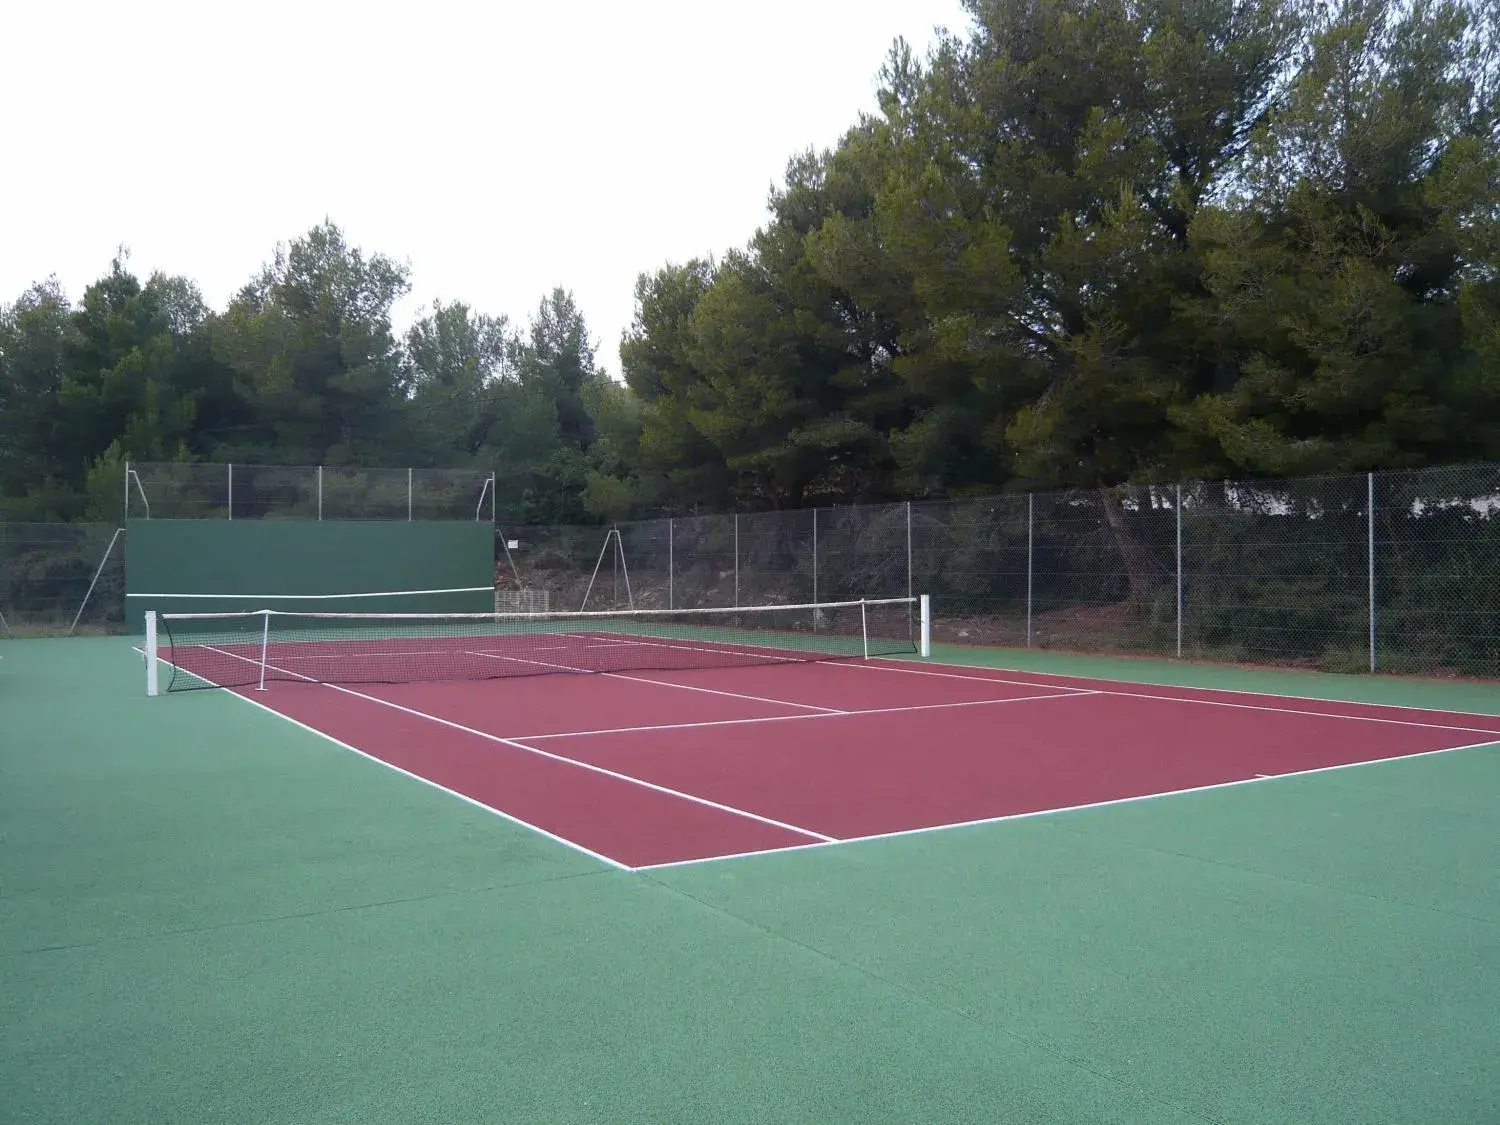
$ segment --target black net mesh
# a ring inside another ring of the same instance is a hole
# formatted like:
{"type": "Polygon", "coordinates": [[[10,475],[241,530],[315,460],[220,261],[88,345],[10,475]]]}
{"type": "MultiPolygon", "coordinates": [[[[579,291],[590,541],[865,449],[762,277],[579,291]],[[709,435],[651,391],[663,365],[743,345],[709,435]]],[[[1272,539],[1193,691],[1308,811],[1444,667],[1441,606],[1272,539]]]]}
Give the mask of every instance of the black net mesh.
{"type": "Polygon", "coordinates": [[[339,684],[462,681],[548,674],[715,668],[912,654],[918,650],[912,615],[905,600],[705,610],[514,614],[404,615],[255,612],[242,614],[162,615],[159,656],[169,664],[168,691],[253,686],[274,681],[339,684]]]}

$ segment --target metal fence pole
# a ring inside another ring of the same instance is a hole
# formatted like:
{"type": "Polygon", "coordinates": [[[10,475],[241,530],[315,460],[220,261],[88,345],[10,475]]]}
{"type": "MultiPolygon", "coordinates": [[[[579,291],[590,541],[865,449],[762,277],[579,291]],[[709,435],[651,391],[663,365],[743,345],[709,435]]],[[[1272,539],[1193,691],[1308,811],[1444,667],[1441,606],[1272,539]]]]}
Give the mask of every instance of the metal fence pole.
{"type": "Polygon", "coordinates": [[[411,522],[413,517],[413,471],[410,466],[408,469],[408,522],[411,522]]]}
{"type": "Polygon", "coordinates": [[[317,518],[320,522],[323,518],[323,466],[317,465],[317,518]]]}
{"type": "Polygon", "coordinates": [[[124,492],[124,501],[123,520],[128,522],[129,516],[129,500],[130,492],[129,488],[130,472],[130,463],[127,459],[124,463],[124,474],[123,478],[124,492]]]}
{"type": "Polygon", "coordinates": [[[907,597],[911,598],[913,594],[913,550],[912,527],[912,504],[908,500],[905,504],[906,536],[907,588],[907,597]]]}
{"type": "Polygon", "coordinates": [[[1182,538],[1182,492],[1180,483],[1176,485],[1175,502],[1176,528],[1176,655],[1179,660],[1182,656],[1183,618],[1183,561],[1182,538]]]}
{"type": "Polygon", "coordinates": [[[1374,473],[1370,471],[1367,475],[1368,548],[1367,552],[1368,570],[1369,654],[1369,669],[1373,674],[1377,669],[1377,644],[1376,640],[1377,622],[1376,596],[1375,541],[1375,508],[1374,473]]]}
{"type": "Polygon", "coordinates": [[[668,581],[669,609],[675,608],[675,566],[674,549],[675,519],[668,518],[668,581]]]}
{"type": "Polygon", "coordinates": [[[232,521],[233,498],[233,467],[231,462],[227,466],[228,473],[227,502],[227,518],[232,521]]]}
{"type": "Polygon", "coordinates": [[[1028,649],[1032,647],[1033,641],[1033,524],[1034,494],[1028,492],[1026,595],[1026,633],[1028,649]]]}
{"type": "Polygon", "coordinates": [[[733,603],[736,609],[739,605],[739,588],[740,584],[739,565],[739,522],[737,511],[733,516],[734,522],[734,599],[733,603]]]}
{"type": "Polygon", "coordinates": [[[812,600],[814,604],[818,604],[818,521],[817,517],[818,511],[815,505],[812,514],[812,600]]]}

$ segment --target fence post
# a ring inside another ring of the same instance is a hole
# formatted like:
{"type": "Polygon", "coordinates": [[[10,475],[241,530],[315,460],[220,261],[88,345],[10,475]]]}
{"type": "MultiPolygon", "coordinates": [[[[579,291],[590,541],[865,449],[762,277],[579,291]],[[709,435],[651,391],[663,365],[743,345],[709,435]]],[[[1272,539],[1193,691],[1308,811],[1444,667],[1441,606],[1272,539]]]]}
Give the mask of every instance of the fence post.
{"type": "Polygon", "coordinates": [[[411,522],[413,517],[413,471],[411,467],[408,467],[408,522],[411,522]]]}
{"type": "Polygon", "coordinates": [[[123,478],[124,492],[124,503],[123,520],[128,522],[129,516],[129,497],[130,463],[128,459],[124,462],[124,474],[123,478]]]}
{"type": "Polygon", "coordinates": [[[1180,659],[1182,655],[1183,615],[1183,560],[1182,537],[1182,494],[1180,482],[1176,486],[1175,503],[1176,527],[1176,656],[1180,659]]]}
{"type": "Polygon", "coordinates": [[[913,595],[913,552],[912,529],[912,508],[910,500],[905,503],[906,537],[907,585],[907,596],[909,600],[913,595]]]}
{"type": "Polygon", "coordinates": [[[1028,650],[1033,644],[1033,522],[1034,494],[1028,492],[1027,547],[1026,593],[1026,633],[1028,650]]]}
{"type": "Polygon", "coordinates": [[[1375,541],[1375,508],[1374,473],[1370,471],[1367,475],[1367,518],[1368,541],[1367,559],[1368,565],[1369,659],[1369,669],[1373,674],[1377,669],[1377,652],[1376,641],[1377,621],[1376,598],[1375,541]]]}
{"type": "Polygon", "coordinates": [[[739,522],[737,511],[733,516],[734,524],[734,596],[733,603],[736,609],[739,605],[739,588],[740,584],[739,567],[739,522]]]}
{"type": "Polygon", "coordinates": [[[317,466],[317,519],[321,521],[323,517],[323,468],[321,464],[317,466]]]}
{"type": "Polygon", "coordinates": [[[818,601],[818,522],[817,516],[818,510],[815,505],[812,516],[812,602],[816,605],[818,601]]]}
{"type": "Polygon", "coordinates": [[[228,463],[227,468],[228,472],[227,499],[227,518],[232,522],[233,494],[233,468],[232,463],[228,463]]]}
{"type": "Polygon", "coordinates": [[[675,520],[669,517],[668,524],[668,579],[669,609],[675,609],[675,567],[674,548],[675,520]]]}

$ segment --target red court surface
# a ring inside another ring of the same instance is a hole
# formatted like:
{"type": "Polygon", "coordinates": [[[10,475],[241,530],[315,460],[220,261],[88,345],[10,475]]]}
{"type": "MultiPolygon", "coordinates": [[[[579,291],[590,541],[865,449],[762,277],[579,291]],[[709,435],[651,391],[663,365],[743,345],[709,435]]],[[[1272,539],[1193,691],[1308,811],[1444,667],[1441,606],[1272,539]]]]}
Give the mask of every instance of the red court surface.
{"type": "Polygon", "coordinates": [[[1151,796],[1500,741],[1500,717],[1185,688],[1148,686],[917,662],[874,660],[666,672],[544,675],[515,680],[344,687],[284,682],[237,693],[346,746],[620,867],[632,869],[909,832],[1151,796]]]}

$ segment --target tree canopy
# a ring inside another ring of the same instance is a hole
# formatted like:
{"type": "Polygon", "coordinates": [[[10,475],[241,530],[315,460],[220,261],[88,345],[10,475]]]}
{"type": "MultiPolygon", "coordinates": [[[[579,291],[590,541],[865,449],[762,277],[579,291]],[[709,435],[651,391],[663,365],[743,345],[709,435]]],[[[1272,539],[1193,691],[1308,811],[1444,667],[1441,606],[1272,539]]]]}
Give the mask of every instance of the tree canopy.
{"type": "Polygon", "coordinates": [[[750,242],[717,258],[665,264],[641,274],[619,382],[601,369],[584,317],[565,288],[547,294],[522,327],[459,302],[434,304],[401,333],[391,316],[410,279],[393,259],[353,247],[332,222],[293,238],[220,310],[209,310],[190,279],[131,274],[125,254],[74,303],[49,279],[0,307],[0,512],[12,518],[73,519],[112,513],[120,463],[127,459],[485,467],[497,471],[499,508],[508,522],[563,522],[1192,477],[1254,477],[1353,471],[1500,457],[1500,8],[1469,0],[968,0],[972,29],[942,38],[922,60],[898,41],[882,69],[879,110],[855,122],[832,149],[794,156],[750,242]]]}

